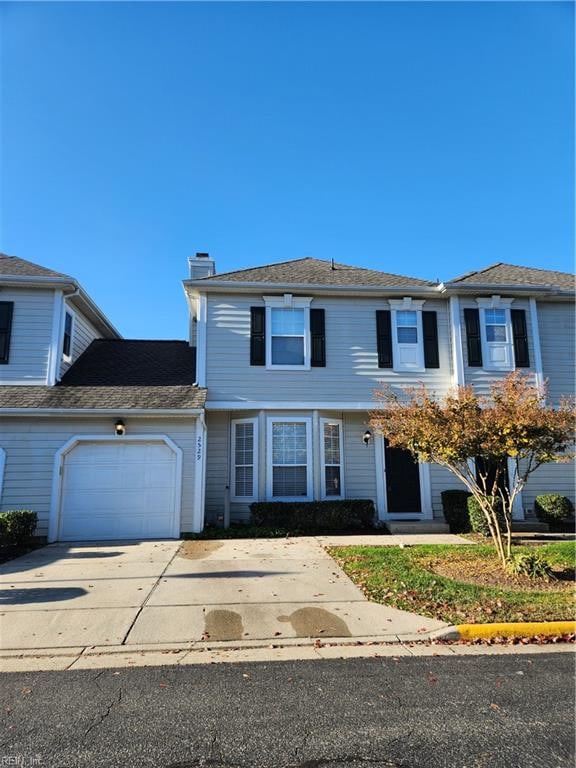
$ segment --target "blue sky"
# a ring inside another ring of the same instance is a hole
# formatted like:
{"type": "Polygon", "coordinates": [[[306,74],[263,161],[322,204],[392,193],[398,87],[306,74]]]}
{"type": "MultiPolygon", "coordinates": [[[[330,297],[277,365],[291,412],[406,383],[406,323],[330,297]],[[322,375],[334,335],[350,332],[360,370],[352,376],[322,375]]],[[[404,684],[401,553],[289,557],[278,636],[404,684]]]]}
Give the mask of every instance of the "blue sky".
{"type": "Polygon", "coordinates": [[[196,251],[210,251],[220,271],[309,256],[441,280],[498,261],[571,271],[574,251],[573,6],[569,3],[45,3],[3,3],[0,249],[76,276],[127,338],[185,338],[187,330],[186,309],[179,281],[186,276],[186,257],[196,251]]]}

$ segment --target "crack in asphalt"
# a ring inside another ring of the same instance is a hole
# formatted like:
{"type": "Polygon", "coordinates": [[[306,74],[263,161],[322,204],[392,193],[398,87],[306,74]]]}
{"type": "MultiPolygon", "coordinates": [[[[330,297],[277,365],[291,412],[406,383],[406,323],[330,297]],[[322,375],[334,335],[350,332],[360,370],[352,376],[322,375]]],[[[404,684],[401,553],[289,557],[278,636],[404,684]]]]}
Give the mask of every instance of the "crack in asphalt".
{"type": "MultiPolygon", "coordinates": [[[[335,768],[346,765],[372,765],[381,768],[410,768],[406,762],[399,763],[385,759],[355,755],[347,755],[334,758],[314,758],[306,759],[300,762],[286,764],[285,768],[335,768]]],[[[223,759],[216,760],[212,758],[199,758],[188,761],[171,763],[165,768],[254,768],[256,764],[252,763],[246,763],[230,762],[223,759]]],[[[261,763],[257,763],[259,768],[264,768],[261,763]]]]}
{"type": "Polygon", "coordinates": [[[120,704],[122,697],[122,689],[120,688],[118,692],[118,696],[116,700],[113,700],[107,707],[106,711],[100,716],[98,720],[91,725],[84,733],[84,738],[88,737],[87,736],[93,729],[102,724],[102,723],[110,714],[113,708],[119,704],[120,704]]]}

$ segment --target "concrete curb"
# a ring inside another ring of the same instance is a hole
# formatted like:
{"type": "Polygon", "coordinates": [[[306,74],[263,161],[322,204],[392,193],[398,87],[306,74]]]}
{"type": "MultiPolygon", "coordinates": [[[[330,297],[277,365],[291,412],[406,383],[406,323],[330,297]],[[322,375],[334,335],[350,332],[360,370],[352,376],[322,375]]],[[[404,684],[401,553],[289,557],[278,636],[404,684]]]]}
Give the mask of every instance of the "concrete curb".
{"type": "Polygon", "coordinates": [[[476,624],[463,624],[453,626],[433,632],[430,636],[432,640],[457,641],[465,641],[500,638],[532,638],[540,636],[553,637],[576,633],[576,621],[553,621],[551,622],[528,622],[506,623],[476,624]]]}
{"type": "Polygon", "coordinates": [[[22,673],[56,671],[73,671],[97,669],[128,669],[136,667],[178,667],[192,665],[265,662],[367,658],[390,658],[397,663],[401,658],[418,657],[499,655],[513,655],[574,652],[574,647],[571,643],[545,644],[498,645],[418,642],[345,643],[333,642],[318,645],[309,641],[298,645],[212,647],[182,646],[106,646],[83,648],[38,649],[31,651],[0,651],[0,666],[3,673],[22,673]]]}

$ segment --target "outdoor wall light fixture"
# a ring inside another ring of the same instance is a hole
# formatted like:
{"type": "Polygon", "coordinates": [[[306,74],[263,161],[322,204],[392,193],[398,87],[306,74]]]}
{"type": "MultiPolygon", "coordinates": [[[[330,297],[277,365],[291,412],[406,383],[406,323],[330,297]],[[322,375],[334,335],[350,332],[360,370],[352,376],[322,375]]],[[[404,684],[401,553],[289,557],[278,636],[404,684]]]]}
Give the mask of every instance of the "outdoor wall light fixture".
{"type": "Polygon", "coordinates": [[[115,426],[115,434],[118,436],[124,436],[126,432],[126,428],[124,422],[120,419],[115,422],[114,428],[115,426]]]}
{"type": "Polygon", "coordinates": [[[366,430],[363,435],[362,440],[365,446],[368,446],[371,441],[372,437],[372,434],[370,430],[366,430]]]}

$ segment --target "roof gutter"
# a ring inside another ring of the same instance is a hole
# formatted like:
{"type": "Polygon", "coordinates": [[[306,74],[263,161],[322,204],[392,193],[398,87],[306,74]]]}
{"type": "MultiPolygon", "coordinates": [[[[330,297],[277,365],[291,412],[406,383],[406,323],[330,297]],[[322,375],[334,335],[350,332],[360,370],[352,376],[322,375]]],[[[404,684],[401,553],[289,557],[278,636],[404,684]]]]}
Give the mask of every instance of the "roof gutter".
{"type": "Polygon", "coordinates": [[[67,279],[59,277],[50,277],[15,275],[0,275],[0,291],[3,286],[63,289],[67,298],[77,297],[92,321],[106,334],[112,337],[123,338],[119,332],[79,283],[73,278],[67,279]]]}
{"type": "Polygon", "coordinates": [[[333,285],[306,283],[283,283],[220,281],[211,278],[208,280],[184,280],[183,284],[186,291],[196,294],[204,292],[226,292],[241,293],[270,292],[284,293],[292,291],[299,291],[313,292],[317,294],[329,294],[338,293],[352,295],[362,294],[371,295],[393,294],[397,295],[430,294],[435,294],[439,293],[440,286],[436,284],[428,286],[414,286],[410,285],[402,286],[333,285]]]}
{"type": "Polygon", "coordinates": [[[148,416],[152,417],[165,416],[163,417],[201,416],[204,412],[203,408],[162,409],[138,408],[97,408],[93,409],[83,408],[0,408],[0,416],[28,416],[34,418],[40,416],[44,417],[71,416],[93,417],[108,416],[112,418],[122,416],[126,417],[135,416],[144,417],[148,416]]]}
{"type": "Polygon", "coordinates": [[[572,297],[576,294],[576,290],[564,289],[551,285],[533,284],[513,284],[461,283],[448,282],[440,284],[441,293],[476,293],[480,292],[493,294],[498,293],[513,293],[526,295],[541,294],[555,296],[561,296],[572,297]]]}

